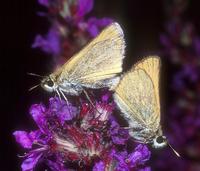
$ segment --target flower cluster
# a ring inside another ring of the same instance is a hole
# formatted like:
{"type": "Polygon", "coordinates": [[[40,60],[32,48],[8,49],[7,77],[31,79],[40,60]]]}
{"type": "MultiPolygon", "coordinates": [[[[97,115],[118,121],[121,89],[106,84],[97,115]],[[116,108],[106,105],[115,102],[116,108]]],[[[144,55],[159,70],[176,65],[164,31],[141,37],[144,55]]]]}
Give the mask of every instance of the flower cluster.
{"type": "Polygon", "coordinates": [[[31,115],[38,127],[38,129],[30,132],[22,131],[16,131],[13,133],[18,143],[28,151],[24,156],[24,160],[21,166],[23,171],[29,171],[34,169],[39,162],[43,161],[53,170],[62,171],[66,171],[69,169],[77,170],[83,168],[87,168],[94,171],[111,170],[122,171],[120,170],[128,171],[132,169],[137,170],[149,171],[150,167],[145,167],[144,163],[150,159],[150,152],[146,146],[139,144],[132,150],[128,150],[126,145],[130,137],[129,136],[128,131],[121,127],[116,121],[112,114],[114,108],[113,104],[103,99],[99,102],[96,102],[95,109],[89,103],[83,103],[80,108],[77,108],[71,104],[67,104],[66,102],[55,97],[56,98],[50,98],[48,107],[46,107],[42,104],[36,104],[31,107],[30,112],[31,115]]]}
{"type": "Polygon", "coordinates": [[[168,124],[168,129],[173,131],[171,134],[173,137],[171,142],[175,145],[178,151],[182,154],[183,158],[178,160],[172,159],[166,151],[163,156],[159,157],[160,161],[156,170],[186,170],[188,171],[199,170],[200,164],[196,161],[200,161],[200,139],[197,135],[199,131],[200,127],[200,103],[199,99],[200,93],[200,88],[199,84],[200,80],[200,65],[199,61],[200,57],[200,37],[198,36],[194,26],[191,22],[186,22],[183,18],[185,12],[188,6],[188,0],[183,0],[179,1],[173,0],[175,1],[166,2],[166,8],[167,16],[169,20],[166,23],[166,33],[161,34],[160,40],[163,47],[162,51],[167,60],[171,63],[172,68],[173,72],[173,76],[171,84],[171,90],[170,90],[173,95],[173,99],[171,99],[168,114],[170,121],[165,120],[168,124]],[[173,167],[175,163],[176,167],[173,167]]]}
{"type": "Polygon", "coordinates": [[[48,32],[45,36],[40,35],[40,34],[36,36],[34,43],[32,45],[33,48],[39,48],[46,53],[54,57],[57,65],[62,64],[66,59],[70,57],[88,42],[91,38],[96,36],[102,28],[111,23],[113,19],[107,18],[103,18],[99,19],[95,17],[87,17],[87,15],[93,8],[93,0],[38,0],[39,4],[47,8],[47,13],[41,12],[38,14],[42,16],[48,17],[49,21],[50,21],[51,25],[48,32]]]}

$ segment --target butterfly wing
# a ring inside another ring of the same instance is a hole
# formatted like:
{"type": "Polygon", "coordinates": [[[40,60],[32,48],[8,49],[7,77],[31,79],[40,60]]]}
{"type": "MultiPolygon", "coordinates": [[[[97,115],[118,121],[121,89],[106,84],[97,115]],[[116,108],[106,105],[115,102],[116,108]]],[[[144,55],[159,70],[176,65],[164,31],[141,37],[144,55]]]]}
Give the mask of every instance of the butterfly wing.
{"type": "Polygon", "coordinates": [[[160,125],[160,104],[159,100],[158,87],[160,62],[158,57],[149,57],[136,64],[130,71],[125,74],[120,82],[117,86],[115,90],[114,97],[115,102],[121,110],[125,117],[129,123],[130,127],[133,127],[133,132],[130,132],[133,137],[137,140],[141,142],[145,142],[159,129],[160,125]]]}
{"type": "Polygon", "coordinates": [[[155,96],[157,103],[157,110],[156,108],[157,112],[156,113],[160,114],[160,104],[159,87],[160,70],[161,61],[160,63],[160,58],[156,56],[150,56],[152,57],[145,58],[140,62],[135,65],[135,69],[138,69],[139,68],[145,71],[149,76],[153,83],[154,87],[155,94],[156,98],[155,96]]]}
{"type": "Polygon", "coordinates": [[[125,47],[124,36],[121,28],[118,23],[113,23],[102,31],[99,35],[82,50],[77,54],[72,57],[62,68],[62,72],[60,76],[60,80],[67,79],[71,83],[75,85],[79,85],[91,88],[111,87],[116,85],[120,79],[116,77],[122,70],[122,61],[124,57],[124,51],[125,47]]]}

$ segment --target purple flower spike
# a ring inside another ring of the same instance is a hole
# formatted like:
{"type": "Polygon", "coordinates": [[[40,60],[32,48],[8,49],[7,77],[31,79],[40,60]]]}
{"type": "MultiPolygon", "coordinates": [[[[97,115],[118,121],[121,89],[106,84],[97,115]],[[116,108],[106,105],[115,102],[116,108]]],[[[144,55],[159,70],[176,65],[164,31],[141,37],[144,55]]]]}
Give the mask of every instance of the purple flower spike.
{"type": "Polygon", "coordinates": [[[48,32],[45,36],[41,35],[36,36],[33,45],[32,43],[32,48],[40,48],[44,52],[51,55],[54,59],[55,65],[61,65],[70,57],[74,54],[90,41],[91,37],[95,37],[101,30],[112,22],[112,20],[108,18],[97,19],[94,17],[90,18],[89,15],[86,19],[86,15],[93,9],[94,4],[94,0],[58,0],[51,1],[49,0],[38,0],[38,3],[47,8],[46,12],[40,12],[38,13],[40,16],[47,17],[52,23],[48,32]]]}
{"type": "Polygon", "coordinates": [[[93,171],[104,171],[105,169],[105,164],[101,161],[100,161],[96,163],[95,164],[93,168],[93,171]]]}
{"type": "Polygon", "coordinates": [[[162,56],[165,56],[169,63],[170,69],[171,70],[170,74],[173,78],[173,81],[169,82],[170,88],[169,92],[173,93],[173,97],[169,101],[169,105],[167,115],[169,116],[170,120],[169,124],[166,125],[166,130],[169,130],[169,134],[168,138],[171,143],[176,150],[185,155],[183,156],[188,156],[188,160],[176,160],[171,154],[168,150],[164,151],[159,157],[156,163],[155,170],[168,170],[172,171],[181,170],[199,170],[200,165],[196,163],[195,159],[199,158],[200,150],[200,142],[197,133],[200,128],[200,125],[195,124],[199,117],[198,109],[200,105],[199,101],[200,93],[200,69],[199,65],[200,55],[200,38],[198,28],[195,28],[196,24],[191,23],[195,21],[189,19],[188,17],[186,21],[184,17],[190,8],[187,0],[181,1],[165,1],[166,20],[165,32],[161,34],[161,41],[162,47],[161,52],[162,56]]]}

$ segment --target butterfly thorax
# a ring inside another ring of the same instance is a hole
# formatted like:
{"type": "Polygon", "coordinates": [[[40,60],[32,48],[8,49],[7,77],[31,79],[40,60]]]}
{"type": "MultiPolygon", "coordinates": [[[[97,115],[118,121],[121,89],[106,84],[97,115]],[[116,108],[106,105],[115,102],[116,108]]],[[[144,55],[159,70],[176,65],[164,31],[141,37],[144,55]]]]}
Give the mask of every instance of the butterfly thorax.
{"type": "Polygon", "coordinates": [[[82,90],[82,87],[78,85],[77,84],[70,81],[67,77],[63,78],[62,79],[61,74],[62,73],[56,72],[52,74],[47,77],[46,77],[41,81],[41,85],[46,91],[51,92],[59,92],[61,91],[69,95],[79,95],[82,90]]]}
{"type": "Polygon", "coordinates": [[[82,87],[65,79],[63,79],[63,80],[59,82],[58,88],[59,90],[64,92],[69,95],[74,95],[78,96],[81,92],[83,89],[82,87]]]}

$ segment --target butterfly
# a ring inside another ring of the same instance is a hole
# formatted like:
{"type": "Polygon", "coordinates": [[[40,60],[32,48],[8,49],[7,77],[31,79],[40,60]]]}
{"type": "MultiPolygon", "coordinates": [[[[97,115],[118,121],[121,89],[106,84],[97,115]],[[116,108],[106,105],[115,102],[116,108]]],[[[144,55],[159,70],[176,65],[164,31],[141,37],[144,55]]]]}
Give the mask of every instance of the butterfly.
{"type": "Polygon", "coordinates": [[[162,148],[168,145],[170,146],[177,156],[181,156],[172,148],[167,139],[163,134],[160,122],[160,105],[159,86],[160,64],[160,58],[156,56],[151,56],[146,58],[145,58],[137,63],[126,73],[124,75],[121,80],[117,86],[114,90],[114,100],[121,111],[123,115],[129,124],[130,129],[130,134],[136,141],[140,143],[151,144],[155,148],[162,148]]]}
{"type": "Polygon", "coordinates": [[[73,56],[62,66],[41,81],[41,85],[46,91],[51,92],[56,92],[60,97],[60,93],[66,99],[65,94],[78,96],[82,91],[86,93],[85,88],[97,89],[105,87],[111,88],[115,87],[118,83],[120,79],[120,74],[122,71],[122,65],[124,56],[125,46],[124,35],[122,29],[118,23],[113,23],[108,26],[95,38],[79,52],[73,56]]]}

